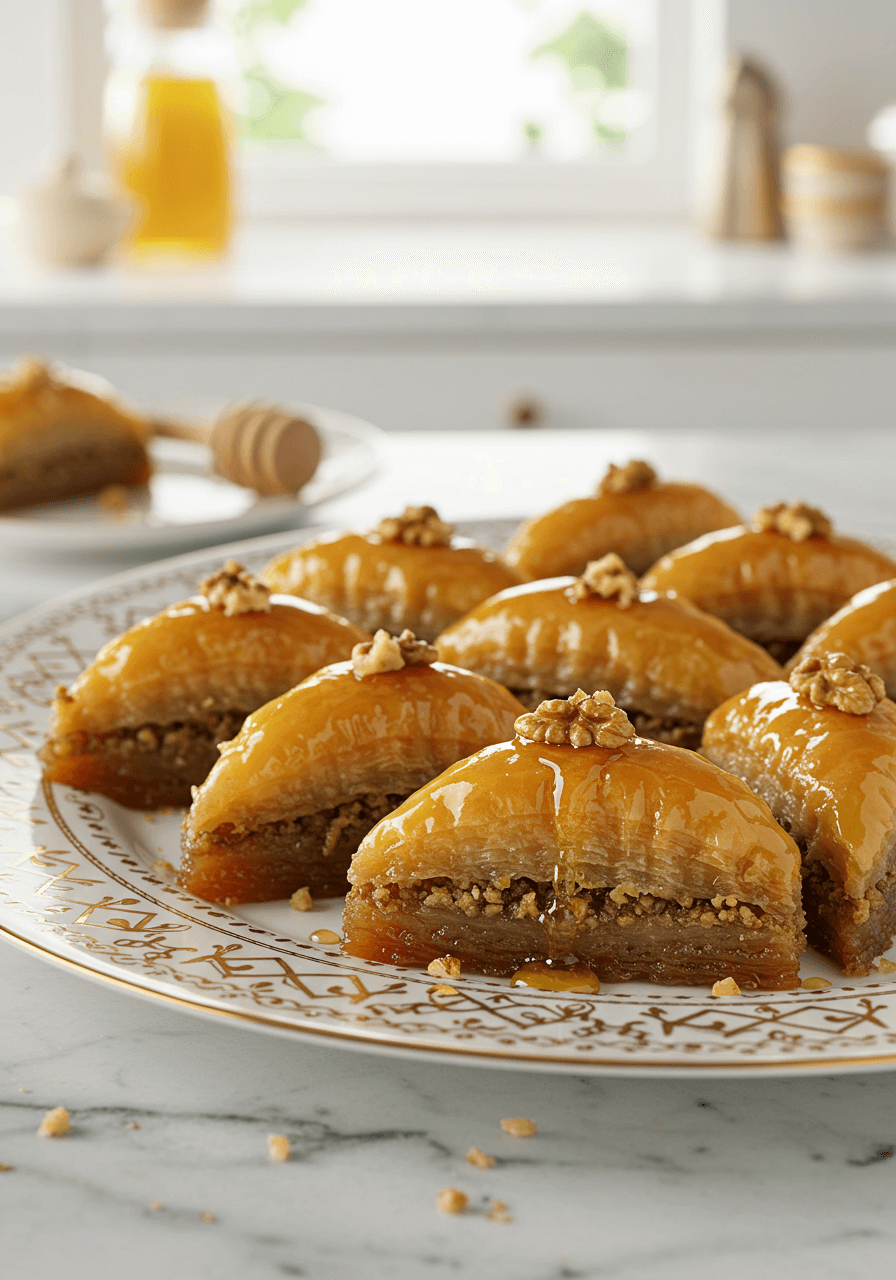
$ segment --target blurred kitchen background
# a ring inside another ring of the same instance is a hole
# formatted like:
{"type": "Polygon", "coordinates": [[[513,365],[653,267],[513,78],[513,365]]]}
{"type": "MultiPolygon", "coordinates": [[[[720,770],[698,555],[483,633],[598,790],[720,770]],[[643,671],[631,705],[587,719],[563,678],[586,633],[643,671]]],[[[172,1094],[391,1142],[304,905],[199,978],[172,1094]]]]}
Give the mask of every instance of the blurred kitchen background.
{"type": "Polygon", "coordinates": [[[577,428],[714,431],[771,435],[780,428],[890,428],[896,394],[896,256],[891,251],[888,152],[896,153],[896,5],[890,0],[373,0],[28,0],[2,0],[4,37],[0,44],[0,364],[32,353],[102,374],[147,413],[205,413],[232,399],[254,397],[334,406],[390,430],[577,428]]]}

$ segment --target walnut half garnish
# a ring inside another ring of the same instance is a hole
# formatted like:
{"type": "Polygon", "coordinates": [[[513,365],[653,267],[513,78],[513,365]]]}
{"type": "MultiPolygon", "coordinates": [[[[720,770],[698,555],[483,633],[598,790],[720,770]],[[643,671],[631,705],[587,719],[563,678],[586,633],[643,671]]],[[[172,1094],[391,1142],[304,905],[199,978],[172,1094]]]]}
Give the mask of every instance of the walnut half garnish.
{"type": "Polygon", "coordinates": [[[435,509],[430,506],[407,507],[401,516],[384,518],[372,532],[386,542],[401,542],[407,545],[426,546],[424,547],[449,545],[454,532],[453,527],[440,519],[435,509]]]}
{"type": "Polygon", "coordinates": [[[596,596],[606,599],[616,599],[620,608],[627,608],[638,596],[638,582],[636,577],[627,567],[622,559],[616,553],[609,553],[598,560],[589,562],[581,576],[565,591],[569,599],[576,602],[596,596]]]}
{"type": "Polygon", "coordinates": [[[657,482],[657,472],[645,460],[633,459],[623,466],[609,465],[606,473],[600,483],[598,491],[600,494],[611,493],[623,493],[651,487],[657,482]]]}
{"type": "Polygon", "coordinates": [[[373,641],[359,643],[352,648],[352,661],[356,678],[361,679],[374,675],[399,670],[407,666],[419,666],[428,665],[438,660],[438,653],[435,647],[417,639],[413,632],[406,629],[396,638],[381,628],[375,633],[373,641]]]}
{"type": "Polygon", "coordinates": [[[270,589],[236,561],[228,560],[222,569],[201,582],[198,589],[212,607],[221,609],[227,617],[252,612],[271,612],[270,589]]]}
{"type": "Polygon", "coordinates": [[[568,699],[553,699],[542,702],[534,712],[519,717],[515,722],[515,731],[521,737],[537,742],[578,747],[595,745],[606,748],[616,748],[634,737],[634,729],[625,712],[615,706],[614,698],[606,691],[597,691],[590,696],[579,690],[568,699]]]}
{"type": "Polygon", "coordinates": [[[884,681],[864,664],[853,661],[846,653],[836,652],[814,657],[807,657],[792,670],[789,678],[791,686],[797,693],[805,695],[817,707],[832,706],[844,712],[855,715],[868,715],[886,695],[884,681]]]}
{"type": "Polygon", "coordinates": [[[802,542],[813,536],[825,539],[831,538],[833,528],[830,519],[820,510],[799,502],[786,504],[782,503],[770,504],[759,509],[753,517],[752,527],[758,531],[773,531],[786,536],[796,542],[802,542]]]}

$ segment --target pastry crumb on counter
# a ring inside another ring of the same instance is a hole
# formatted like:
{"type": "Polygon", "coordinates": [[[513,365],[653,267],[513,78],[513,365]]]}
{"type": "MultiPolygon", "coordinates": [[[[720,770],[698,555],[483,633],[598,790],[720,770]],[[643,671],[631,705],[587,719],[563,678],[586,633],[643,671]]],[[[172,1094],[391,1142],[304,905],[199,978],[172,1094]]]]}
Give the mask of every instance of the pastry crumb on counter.
{"type": "Polygon", "coordinates": [[[33,1091],[30,1088],[20,1087],[18,1091],[24,1094],[29,1094],[33,1091]]]}
{"type": "Polygon", "coordinates": [[[472,1146],[466,1154],[466,1161],[475,1167],[482,1169],[488,1169],[494,1167],[497,1163],[496,1158],[486,1153],[476,1146],[472,1146]]]}
{"type": "Polygon", "coordinates": [[[505,1202],[496,1199],[492,1201],[492,1204],[486,1216],[489,1221],[508,1224],[514,1221],[513,1217],[508,1211],[508,1207],[505,1202]]]}
{"type": "Polygon", "coordinates": [[[212,1212],[204,1211],[199,1214],[201,1221],[208,1223],[213,1223],[217,1221],[216,1217],[212,1212]]]}
{"type": "Polygon", "coordinates": [[[802,980],[800,985],[803,989],[812,990],[819,990],[831,987],[832,983],[828,979],[821,977],[809,977],[802,980]]]}
{"type": "Polygon", "coordinates": [[[291,896],[289,901],[291,909],[301,912],[306,912],[312,910],[314,905],[312,897],[308,887],[306,886],[296,890],[291,896]]]}
{"type": "Polygon", "coordinates": [[[427,971],[432,977],[454,979],[461,978],[461,963],[459,959],[450,955],[446,955],[432,960],[427,967],[427,971]]]}
{"type": "Polygon", "coordinates": [[[469,1202],[469,1197],[456,1187],[448,1187],[439,1191],[436,1200],[438,1210],[447,1214],[458,1214],[464,1212],[469,1202]]]}
{"type": "Polygon", "coordinates": [[[879,973],[884,974],[890,974],[896,972],[896,964],[885,957],[881,957],[876,961],[874,966],[879,973]]]}
{"type": "Polygon", "coordinates": [[[100,507],[115,518],[122,519],[127,516],[131,503],[131,492],[126,486],[118,484],[110,484],[101,490],[97,496],[97,501],[100,507]]]}
{"type": "Polygon", "coordinates": [[[154,1211],[158,1211],[164,1208],[163,1202],[159,1201],[155,1201],[150,1204],[150,1210],[154,1211]]]}
{"type": "Polygon", "coordinates": [[[59,1106],[47,1112],[44,1116],[37,1131],[37,1136],[52,1137],[59,1137],[67,1135],[71,1130],[69,1113],[66,1108],[59,1106]]]}
{"type": "Polygon", "coordinates": [[[176,877],[177,873],[173,865],[168,861],[164,859],[157,859],[152,865],[151,870],[156,877],[167,882],[173,881],[176,877]]]}
{"type": "Polygon", "coordinates": [[[284,1134],[270,1134],[267,1139],[268,1155],[269,1159],[273,1162],[284,1162],[289,1160],[291,1151],[291,1145],[289,1140],[284,1134]]]}
{"type": "Polygon", "coordinates": [[[0,1162],[0,1172],[7,1172],[14,1171],[15,1166],[8,1164],[0,1162]]]}
{"type": "Polygon", "coordinates": [[[443,984],[438,984],[428,988],[428,993],[432,995],[442,996],[457,995],[460,994],[455,987],[443,984]]]}
{"type": "Polygon", "coordinates": [[[500,1124],[502,1131],[506,1134],[520,1138],[527,1138],[537,1135],[537,1124],[530,1119],[522,1117],[501,1118],[500,1124]]]}
{"type": "Polygon", "coordinates": [[[729,976],[714,983],[711,994],[715,997],[732,997],[741,995],[741,990],[734,978],[729,976]]]}
{"type": "Polygon", "coordinates": [[[138,1122],[132,1121],[124,1125],[125,1129],[135,1130],[139,1130],[140,1126],[138,1122]]]}

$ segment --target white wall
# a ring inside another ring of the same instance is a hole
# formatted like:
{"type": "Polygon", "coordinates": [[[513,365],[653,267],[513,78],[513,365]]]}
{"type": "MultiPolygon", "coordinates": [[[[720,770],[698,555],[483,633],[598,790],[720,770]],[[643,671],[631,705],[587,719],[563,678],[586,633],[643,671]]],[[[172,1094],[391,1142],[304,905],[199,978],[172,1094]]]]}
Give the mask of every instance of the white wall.
{"type": "Polygon", "coordinates": [[[785,92],[786,103],[782,129],[784,143],[807,142],[849,147],[866,145],[866,130],[869,122],[882,106],[896,102],[896,0],[728,0],[728,45],[731,50],[755,56],[775,74],[785,92]]]}

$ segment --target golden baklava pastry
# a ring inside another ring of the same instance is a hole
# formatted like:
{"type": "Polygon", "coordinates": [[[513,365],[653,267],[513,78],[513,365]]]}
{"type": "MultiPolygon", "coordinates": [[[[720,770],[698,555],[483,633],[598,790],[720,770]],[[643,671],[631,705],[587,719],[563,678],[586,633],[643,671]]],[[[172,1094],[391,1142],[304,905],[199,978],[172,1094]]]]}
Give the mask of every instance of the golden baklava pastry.
{"type": "Polygon", "coordinates": [[[838,609],[857,591],[896,575],[896,561],[861,541],[833,534],[830,520],[818,510],[801,503],[779,503],[759,509],[751,524],[711,533],[666,555],[641,579],[644,587],[658,592],[676,592],[767,648],[781,661],[789,659],[811,631],[838,609]]]}
{"type": "Polygon", "coordinates": [[[896,697],[896,578],[867,588],[853,596],[845,605],[812,632],[788,665],[792,669],[807,657],[818,657],[827,652],[843,651],[867,666],[883,679],[889,697],[896,697]]]}
{"type": "Polygon", "coordinates": [[[639,735],[694,748],[699,745],[703,722],[710,711],[729,696],[755,682],[781,677],[781,667],[766,651],[685,600],[639,589],[638,581],[617,556],[612,554],[588,565],[582,577],[551,579],[511,588],[486,601],[442,634],[436,643],[442,658],[502,682],[530,709],[546,698],[566,697],[579,688],[606,688],[630,717],[639,735]]]}
{"type": "Polygon", "coordinates": [[[639,575],[668,551],[710,531],[739,523],[739,512],[698,484],[660,481],[650,464],[635,459],[623,466],[610,465],[595,495],[570,501],[523,524],[514,534],[503,554],[506,561],[527,577],[535,579],[582,572],[588,562],[614,551],[639,575]]]}
{"type": "Polygon", "coordinates": [[[435,649],[406,632],[396,639],[381,629],[370,643],[356,645],[351,661],[328,666],[250,716],[239,735],[222,749],[221,758],[195,797],[184,824],[180,886],[198,896],[224,904],[282,898],[305,886],[315,895],[345,894],[348,863],[362,837],[410,794],[451,764],[488,744],[507,740],[522,708],[503,687],[474,674],[436,662],[435,649]]]}
{"type": "Polygon", "coordinates": [[[79,376],[32,360],[23,361],[13,375],[0,383],[0,512],[97,492],[110,485],[138,486],[147,483],[151,469],[144,441],[147,434],[146,424],[116,405],[112,400],[90,390],[88,377],[81,386],[79,376]]]}
{"type": "Polygon", "coordinates": [[[422,966],[447,955],[479,973],[511,976],[523,965],[549,962],[558,969],[575,962],[589,966],[601,981],[643,980],[669,984],[709,984],[732,977],[740,988],[786,989],[798,984],[798,958],[803,945],[799,849],[745,784],[692,752],[640,738],[607,692],[577,693],[571,699],[548,701],[516,722],[517,737],[458,763],[416,793],[371,831],[352,860],[344,919],[345,951],[368,960],[422,966]]]}
{"type": "Polygon", "coordinates": [[[452,527],[441,521],[433,507],[408,507],[401,516],[382,520],[376,529],[365,535],[350,533],[326,535],[274,559],[261,575],[273,590],[292,593],[315,601],[351,619],[370,632],[381,628],[394,632],[407,628],[429,642],[450,624],[488,596],[522,580],[522,576],[505,564],[497,553],[454,535],[452,527]]]}
{"type": "Polygon", "coordinates": [[[883,680],[844,654],[830,653],[804,660],[785,681],[760,684],[720,706],[707,720],[702,750],[715,763],[744,779],[801,847],[804,864],[803,897],[809,941],[853,975],[869,974],[873,960],[890,947],[896,927],[896,705],[885,697],[883,680]]]}
{"type": "Polygon", "coordinates": [[[233,561],[199,585],[199,595],[169,607],[108,643],[69,689],[60,688],[54,700],[48,737],[40,753],[46,779],[88,791],[99,792],[133,809],[190,804],[191,787],[203,781],[218,757],[218,744],[235,736],[246,715],[326,664],[349,655],[354,645],[370,638],[363,630],[312,603],[289,596],[272,596],[268,589],[233,561]]]}

